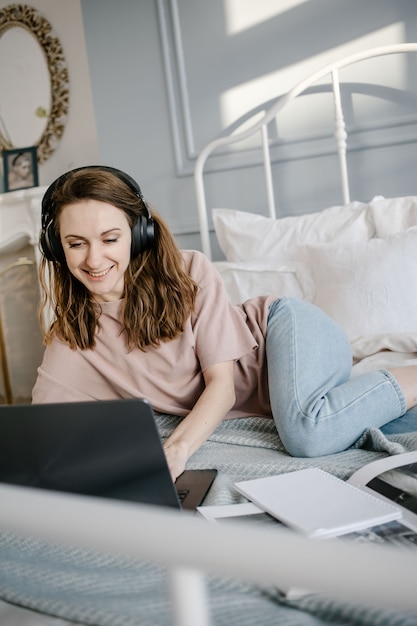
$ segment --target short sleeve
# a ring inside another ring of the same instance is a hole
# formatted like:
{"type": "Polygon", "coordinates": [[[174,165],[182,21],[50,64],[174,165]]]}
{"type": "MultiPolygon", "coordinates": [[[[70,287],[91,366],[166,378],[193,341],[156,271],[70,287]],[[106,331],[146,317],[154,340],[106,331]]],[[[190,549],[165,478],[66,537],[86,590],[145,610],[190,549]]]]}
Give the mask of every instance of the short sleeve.
{"type": "Polygon", "coordinates": [[[233,360],[238,360],[256,348],[257,343],[246,323],[245,315],[241,308],[230,303],[222,278],[215,268],[203,254],[195,252],[190,264],[190,273],[199,286],[195,309],[192,318],[196,355],[200,363],[202,370],[217,363],[233,360]]]}

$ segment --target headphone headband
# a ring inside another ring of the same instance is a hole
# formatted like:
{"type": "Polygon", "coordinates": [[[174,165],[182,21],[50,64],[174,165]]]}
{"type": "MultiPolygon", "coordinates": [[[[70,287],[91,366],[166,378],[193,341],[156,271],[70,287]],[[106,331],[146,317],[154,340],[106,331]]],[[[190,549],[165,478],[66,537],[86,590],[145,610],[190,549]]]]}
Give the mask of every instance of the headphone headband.
{"type": "Polygon", "coordinates": [[[132,235],[131,254],[131,259],[152,246],[155,238],[154,221],[137,182],[130,176],[126,173],[113,167],[97,165],[76,168],[63,174],[53,181],[44,194],[42,201],[42,208],[41,223],[42,229],[40,237],[40,248],[45,257],[50,261],[64,263],[65,261],[65,256],[60,239],[55,233],[53,222],[54,222],[54,211],[55,207],[52,198],[53,194],[57,188],[62,185],[69,176],[76,172],[84,170],[93,170],[109,172],[116,176],[128,186],[142,202],[147,212],[146,216],[140,215],[131,230],[132,235]]]}
{"type": "MultiPolygon", "coordinates": [[[[47,225],[53,217],[52,215],[54,206],[51,198],[55,190],[63,184],[68,177],[74,173],[85,170],[94,170],[108,172],[112,173],[129,186],[134,193],[143,201],[143,195],[137,182],[130,176],[126,173],[118,169],[107,166],[92,165],[90,166],[82,166],[69,171],[61,175],[50,184],[43,197],[42,202],[42,227],[46,227],[47,225]]],[[[144,204],[148,212],[148,216],[150,217],[149,210],[146,204],[144,204]]]]}

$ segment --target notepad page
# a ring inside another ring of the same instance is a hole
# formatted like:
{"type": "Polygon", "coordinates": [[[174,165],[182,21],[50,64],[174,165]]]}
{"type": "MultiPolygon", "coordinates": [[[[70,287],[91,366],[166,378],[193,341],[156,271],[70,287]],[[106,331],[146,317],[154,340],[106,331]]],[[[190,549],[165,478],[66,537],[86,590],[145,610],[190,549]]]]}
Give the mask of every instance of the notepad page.
{"type": "Polygon", "coordinates": [[[400,508],[385,502],[362,490],[318,468],[309,468],[288,473],[240,482],[235,485],[238,491],[258,506],[287,525],[311,537],[333,537],[399,519],[403,516],[400,508]]]}

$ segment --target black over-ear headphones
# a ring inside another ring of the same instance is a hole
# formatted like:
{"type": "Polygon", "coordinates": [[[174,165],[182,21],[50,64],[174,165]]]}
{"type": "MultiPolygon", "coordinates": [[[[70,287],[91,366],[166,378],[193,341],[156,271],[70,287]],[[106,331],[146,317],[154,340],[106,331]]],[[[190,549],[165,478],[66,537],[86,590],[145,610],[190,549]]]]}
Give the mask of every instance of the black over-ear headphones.
{"type": "Polygon", "coordinates": [[[42,219],[41,223],[42,227],[40,238],[40,247],[43,254],[49,261],[56,262],[65,262],[65,254],[59,237],[55,234],[54,223],[55,208],[52,196],[56,188],[63,184],[67,177],[77,171],[94,169],[111,172],[125,183],[142,201],[147,213],[146,215],[140,215],[131,230],[131,258],[136,257],[140,253],[152,246],[155,238],[154,221],[145,202],[140,188],[136,181],[127,174],[117,169],[111,167],[97,165],[99,166],[86,166],[74,169],[60,176],[49,186],[44,195],[42,201],[42,219]]]}

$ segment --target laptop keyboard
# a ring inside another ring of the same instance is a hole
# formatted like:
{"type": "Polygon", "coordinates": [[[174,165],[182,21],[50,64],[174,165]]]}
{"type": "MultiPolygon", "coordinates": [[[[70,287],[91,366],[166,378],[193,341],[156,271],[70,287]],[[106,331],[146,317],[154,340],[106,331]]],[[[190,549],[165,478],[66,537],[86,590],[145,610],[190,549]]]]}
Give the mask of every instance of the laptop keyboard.
{"type": "Polygon", "coordinates": [[[184,503],[183,502],[190,491],[187,489],[177,489],[178,496],[180,503],[184,503]]]}

